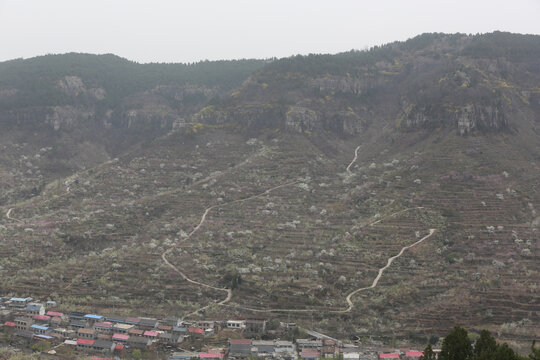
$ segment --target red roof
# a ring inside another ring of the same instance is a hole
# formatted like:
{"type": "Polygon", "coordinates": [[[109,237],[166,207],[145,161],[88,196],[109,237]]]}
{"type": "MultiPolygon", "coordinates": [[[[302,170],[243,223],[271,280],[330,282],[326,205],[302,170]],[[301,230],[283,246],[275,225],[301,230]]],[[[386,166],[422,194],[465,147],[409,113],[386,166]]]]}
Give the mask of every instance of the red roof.
{"type": "Polygon", "coordinates": [[[399,359],[399,354],[395,353],[387,353],[385,354],[381,354],[378,356],[382,359],[384,358],[387,359],[399,359]]]}
{"type": "Polygon", "coordinates": [[[122,344],[116,344],[115,346],[115,350],[122,350],[126,347],[122,344]]]}
{"type": "Polygon", "coordinates": [[[246,345],[251,344],[251,340],[249,339],[229,339],[229,343],[232,345],[246,345]]]}
{"type": "Polygon", "coordinates": [[[46,314],[46,315],[51,316],[55,316],[62,317],[63,315],[63,313],[51,311],[48,311],[46,314]]]}
{"type": "Polygon", "coordinates": [[[15,323],[13,322],[6,321],[4,324],[4,326],[13,327],[15,326],[15,323]]]}
{"type": "Polygon", "coordinates": [[[204,333],[204,330],[200,328],[189,328],[189,332],[191,333],[195,333],[202,334],[204,333]]]}
{"type": "Polygon", "coordinates": [[[407,357],[423,357],[423,352],[415,351],[407,351],[406,354],[407,357]]]}
{"type": "Polygon", "coordinates": [[[49,321],[51,317],[46,315],[36,315],[35,314],[34,319],[39,320],[49,321]]]}
{"type": "Polygon", "coordinates": [[[224,358],[224,354],[216,353],[200,353],[199,356],[199,358],[224,358]]]}
{"type": "Polygon", "coordinates": [[[145,331],[143,334],[143,336],[147,336],[156,337],[158,336],[158,332],[154,331],[145,331]]]}
{"type": "Polygon", "coordinates": [[[77,340],[77,344],[89,345],[93,345],[95,341],[96,340],[84,339],[80,338],[77,340]]]}
{"type": "Polygon", "coordinates": [[[123,340],[127,340],[129,339],[129,335],[114,333],[116,334],[113,334],[112,338],[114,339],[123,340]]]}

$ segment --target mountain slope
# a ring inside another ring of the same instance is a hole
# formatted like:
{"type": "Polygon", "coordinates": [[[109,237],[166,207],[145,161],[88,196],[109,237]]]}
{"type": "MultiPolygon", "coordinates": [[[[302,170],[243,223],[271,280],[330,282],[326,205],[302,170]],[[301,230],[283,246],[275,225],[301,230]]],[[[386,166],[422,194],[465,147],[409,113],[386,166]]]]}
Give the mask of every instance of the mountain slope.
{"type": "Polygon", "coordinates": [[[47,184],[34,197],[4,205],[0,247],[1,288],[14,294],[56,298],[67,309],[132,313],[144,308],[148,315],[176,314],[183,316],[203,307],[205,318],[254,315],[293,319],[339,336],[411,337],[419,339],[445,333],[452,324],[491,329],[504,340],[529,340],[540,335],[538,289],[539,157],[539,37],[497,33],[478,36],[431,34],[364,52],[290,58],[275,61],[252,73],[239,87],[212,104],[187,114],[184,126],[118,154],[118,158],[47,184]],[[345,298],[357,289],[370,286],[391,257],[428,235],[431,228],[434,234],[401,254],[382,274],[376,287],[353,295],[351,311],[345,298]],[[210,286],[200,286],[187,281],[163,261],[163,256],[190,279],[210,286]],[[216,288],[233,288],[231,300],[220,306],[228,294],[216,288]]]}

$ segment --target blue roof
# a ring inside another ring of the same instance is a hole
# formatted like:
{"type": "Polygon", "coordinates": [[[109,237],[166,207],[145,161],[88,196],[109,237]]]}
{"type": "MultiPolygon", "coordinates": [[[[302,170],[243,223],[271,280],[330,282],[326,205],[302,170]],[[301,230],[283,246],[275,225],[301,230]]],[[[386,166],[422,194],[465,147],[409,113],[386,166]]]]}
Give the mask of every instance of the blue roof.
{"type": "Polygon", "coordinates": [[[9,300],[13,301],[24,302],[29,301],[28,298],[20,298],[14,297],[9,300]]]}
{"type": "Polygon", "coordinates": [[[187,332],[188,330],[187,328],[181,327],[175,327],[174,326],[173,331],[178,332],[187,332]]]}
{"type": "Polygon", "coordinates": [[[91,319],[96,319],[100,320],[104,318],[103,316],[99,315],[89,314],[87,314],[83,317],[91,319]]]}
{"type": "Polygon", "coordinates": [[[39,335],[35,335],[35,337],[48,340],[54,339],[52,338],[54,337],[45,335],[37,334],[39,335]]]}
{"type": "Polygon", "coordinates": [[[39,310],[43,307],[40,305],[29,305],[25,308],[28,310],[39,310]]]}
{"type": "Polygon", "coordinates": [[[43,330],[45,331],[49,329],[48,327],[37,325],[35,324],[31,326],[31,328],[36,329],[43,330]]]}

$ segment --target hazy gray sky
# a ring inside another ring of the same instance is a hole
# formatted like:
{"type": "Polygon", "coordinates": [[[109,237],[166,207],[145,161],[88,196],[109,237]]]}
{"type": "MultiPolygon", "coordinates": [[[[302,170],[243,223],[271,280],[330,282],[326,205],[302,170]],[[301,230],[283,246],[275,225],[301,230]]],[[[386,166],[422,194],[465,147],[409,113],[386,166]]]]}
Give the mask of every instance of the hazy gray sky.
{"type": "Polygon", "coordinates": [[[0,0],[0,61],[21,57],[25,58],[50,53],[80,52],[97,53],[112,53],[140,62],[188,62],[209,59],[284,57],[295,54],[320,53],[333,53],[405,39],[426,32],[445,32],[482,33],[496,30],[540,34],[540,0],[369,0],[151,0],[0,0]]]}

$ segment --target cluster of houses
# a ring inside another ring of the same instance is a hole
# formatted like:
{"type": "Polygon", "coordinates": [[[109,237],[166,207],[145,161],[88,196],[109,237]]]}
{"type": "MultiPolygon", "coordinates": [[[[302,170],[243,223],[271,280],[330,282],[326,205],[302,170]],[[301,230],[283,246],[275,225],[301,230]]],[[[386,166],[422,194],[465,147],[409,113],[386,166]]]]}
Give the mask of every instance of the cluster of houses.
{"type": "Polygon", "coordinates": [[[238,338],[230,338],[222,348],[208,349],[203,352],[186,351],[173,353],[169,360],[189,360],[195,358],[209,360],[260,358],[267,358],[288,360],[297,359],[312,360],[326,358],[339,358],[345,360],[372,360],[387,359],[418,360],[423,356],[422,352],[406,349],[391,351],[361,348],[343,344],[336,339],[326,338],[297,339],[293,341],[278,340],[258,340],[267,332],[265,319],[240,319],[224,321],[183,321],[177,318],[169,318],[162,320],[141,317],[107,316],[93,314],[75,313],[65,314],[55,310],[56,304],[53,300],[45,303],[34,302],[32,298],[20,298],[14,297],[7,300],[0,298],[0,326],[18,337],[32,341],[47,341],[74,347],[85,352],[116,353],[129,349],[151,350],[156,346],[180,349],[185,340],[202,340],[222,330],[227,330],[238,338]]]}
{"type": "Polygon", "coordinates": [[[193,352],[176,352],[168,360],[189,360],[194,358],[216,360],[220,360],[224,358],[242,360],[252,358],[262,358],[283,360],[302,359],[311,360],[327,358],[350,360],[370,360],[387,359],[418,360],[423,356],[423,352],[406,349],[387,351],[383,351],[366,348],[361,348],[351,345],[345,345],[338,341],[330,338],[320,339],[297,339],[294,341],[272,340],[236,339],[228,339],[229,344],[228,349],[211,349],[203,353],[193,352]]]}
{"type": "Polygon", "coordinates": [[[223,327],[230,329],[240,329],[243,333],[255,335],[264,333],[266,329],[266,320],[256,319],[232,320],[223,322],[211,321],[203,321],[185,322],[177,318],[171,318],[160,320],[153,318],[115,316],[117,315],[106,316],[94,314],[75,313],[65,314],[54,310],[56,303],[50,301],[45,304],[34,302],[32,298],[19,298],[13,297],[6,301],[0,298],[0,319],[3,328],[13,331],[15,336],[35,341],[48,341],[73,346],[80,350],[105,353],[110,353],[128,348],[137,349],[151,349],[155,346],[160,345],[171,347],[176,347],[187,339],[201,340],[212,335],[223,327]]]}

